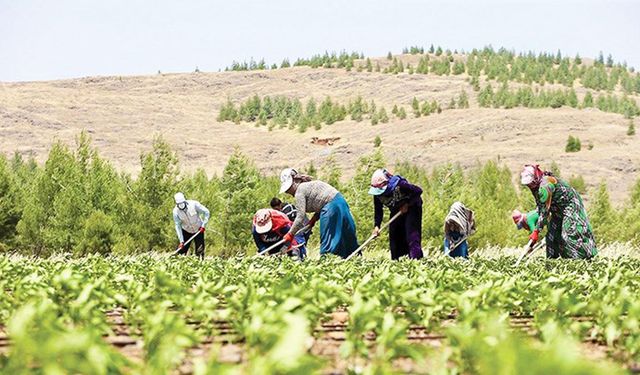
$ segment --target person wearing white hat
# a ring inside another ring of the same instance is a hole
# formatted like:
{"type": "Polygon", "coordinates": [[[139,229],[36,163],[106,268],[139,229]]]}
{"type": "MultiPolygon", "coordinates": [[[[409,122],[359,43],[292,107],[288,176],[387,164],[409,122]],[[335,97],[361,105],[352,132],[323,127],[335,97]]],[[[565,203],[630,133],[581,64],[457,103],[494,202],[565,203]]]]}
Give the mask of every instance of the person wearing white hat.
{"type": "Polygon", "coordinates": [[[309,221],[308,225],[312,228],[316,221],[320,220],[320,255],[331,254],[346,258],[358,248],[355,223],[345,199],[335,188],[324,182],[316,180],[312,181],[311,177],[298,173],[295,169],[287,168],[281,172],[280,178],[281,182],[280,193],[287,193],[295,197],[295,205],[297,209],[296,217],[291,228],[284,238],[287,242],[292,242],[296,233],[304,226],[304,222],[307,212],[315,213],[309,221]]]}
{"type": "Polygon", "coordinates": [[[407,254],[411,259],[419,259],[423,257],[421,244],[422,220],[422,189],[416,185],[411,184],[400,175],[393,175],[385,169],[378,169],[373,173],[369,193],[374,198],[374,226],[373,235],[378,236],[384,215],[383,205],[390,209],[390,218],[399,212],[404,213],[400,217],[389,225],[389,242],[391,258],[395,260],[407,254]]]}
{"type": "Polygon", "coordinates": [[[174,195],[176,205],[173,210],[173,217],[175,225],[175,229],[180,242],[177,253],[183,255],[187,253],[191,243],[185,244],[185,241],[197,234],[193,241],[196,245],[195,254],[202,259],[205,253],[205,235],[204,237],[205,228],[210,216],[209,210],[199,202],[194,200],[187,200],[182,192],[179,192],[174,195]]]}
{"type": "MultiPolygon", "coordinates": [[[[263,251],[284,238],[292,226],[292,221],[283,213],[277,210],[271,209],[260,209],[254,214],[252,234],[259,253],[263,251]]],[[[270,255],[288,251],[288,255],[292,256],[299,260],[303,260],[306,256],[305,239],[303,235],[294,236],[294,240],[282,247],[273,249],[269,253],[270,255]]]]}

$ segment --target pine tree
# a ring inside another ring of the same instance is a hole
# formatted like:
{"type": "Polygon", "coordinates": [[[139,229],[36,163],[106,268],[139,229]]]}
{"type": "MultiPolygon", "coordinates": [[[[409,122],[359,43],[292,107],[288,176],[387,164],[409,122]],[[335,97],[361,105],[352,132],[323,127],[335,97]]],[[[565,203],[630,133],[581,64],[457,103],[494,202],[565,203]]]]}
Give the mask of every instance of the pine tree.
{"type": "Polygon", "coordinates": [[[368,57],[366,60],[366,68],[367,72],[371,72],[373,71],[373,67],[370,59],[368,57]]]}
{"type": "Polygon", "coordinates": [[[458,101],[458,108],[464,109],[465,108],[469,108],[469,100],[466,91],[462,90],[461,91],[458,101]]]}
{"type": "Polygon", "coordinates": [[[386,109],[383,107],[381,107],[378,114],[379,119],[381,123],[387,123],[389,122],[389,118],[387,114],[386,109]]]}
{"type": "Polygon", "coordinates": [[[442,48],[439,46],[438,46],[435,53],[436,56],[441,56],[443,52],[442,48]]]}
{"type": "Polygon", "coordinates": [[[478,103],[480,107],[489,107],[492,105],[494,98],[494,93],[491,84],[487,84],[487,86],[480,91],[478,95],[478,103]]]}
{"type": "Polygon", "coordinates": [[[606,66],[610,68],[613,66],[614,62],[611,54],[610,53],[607,57],[606,66]]]}
{"type": "Polygon", "coordinates": [[[412,101],[412,107],[414,115],[416,118],[420,117],[421,114],[420,109],[420,104],[416,97],[414,97],[412,101]]]}
{"type": "Polygon", "coordinates": [[[406,119],[407,115],[406,111],[405,111],[404,107],[400,107],[398,111],[398,115],[397,115],[400,120],[402,120],[406,119]]]}
{"type": "Polygon", "coordinates": [[[392,60],[393,58],[393,56],[391,52],[389,51],[387,55],[387,60],[392,60]]]}
{"type": "Polygon", "coordinates": [[[375,148],[377,148],[381,146],[382,141],[379,135],[376,135],[376,136],[373,143],[375,148]]]}
{"type": "Polygon", "coordinates": [[[428,52],[432,54],[435,52],[435,49],[433,44],[431,44],[428,52]]]}
{"type": "Polygon", "coordinates": [[[635,135],[635,128],[633,119],[630,119],[627,131],[626,135],[631,136],[635,135]]]}
{"type": "Polygon", "coordinates": [[[394,105],[391,112],[392,114],[397,116],[398,112],[398,107],[395,103],[394,105]]]}
{"type": "Polygon", "coordinates": [[[579,54],[576,54],[575,59],[574,57],[574,62],[576,65],[580,65],[582,64],[582,60],[579,54]]]}
{"type": "Polygon", "coordinates": [[[586,108],[593,107],[594,103],[593,102],[593,97],[590,91],[587,91],[584,97],[583,102],[583,108],[586,108]]]}

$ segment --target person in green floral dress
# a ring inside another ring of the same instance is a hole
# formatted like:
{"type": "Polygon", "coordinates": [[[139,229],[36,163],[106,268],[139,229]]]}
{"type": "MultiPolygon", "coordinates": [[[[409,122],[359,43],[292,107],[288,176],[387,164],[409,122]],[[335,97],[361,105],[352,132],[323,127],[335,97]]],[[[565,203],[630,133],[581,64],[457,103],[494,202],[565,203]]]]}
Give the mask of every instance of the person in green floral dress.
{"type": "Polygon", "coordinates": [[[539,217],[530,237],[534,244],[538,241],[539,233],[543,228],[546,220],[549,224],[546,236],[547,258],[590,259],[597,255],[597,248],[593,233],[582,199],[576,190],[563,180],[554,176],[549,172],[543,172],[538,165],[525,165],[521,175],[521,183],[529,188],[533,195],[536,202],[539,217]]]}

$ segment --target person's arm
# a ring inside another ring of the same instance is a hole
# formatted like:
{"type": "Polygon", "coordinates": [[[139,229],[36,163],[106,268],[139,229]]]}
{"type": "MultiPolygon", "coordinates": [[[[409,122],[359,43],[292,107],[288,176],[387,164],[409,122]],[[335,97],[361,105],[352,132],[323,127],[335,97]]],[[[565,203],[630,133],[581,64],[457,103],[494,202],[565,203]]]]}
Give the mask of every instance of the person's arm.
{"type": "Polygon", "coordinates": [[[545,220],[549,214],[549,210],[555,188],[555,183],[552,181],[551,181],[541,184],[538,190],[538,198],[539,203],[538,208],[538,213],[539,215],[536,226],[535,230],[541,231],[545,224],[545,220]]]}
{"type": "Polygon", "coordinates": [[[403,180],[398,183],[398,187],[402,192],[406,194],[410,197],[408,203],[409,205],[413,205],[417,204],[420,200],[421,195],[423,191],[419,186],[411,184],[405,180],[403,180]]]}
{"type": "Polygon", "coordinates": [[[173,213],[173,217],[175,225],[175,229],[180,243],[183,243],[184,241],[182,230],[181,221],[179,217],[175,211],[173,213]]]}
{"type": "Polygon", "coordinates": [[[202,227],[206,227],[207,222],[208,223],[210,216],[210,211],[203,205],[200,202],[196,201],[195,204],[195,208],[197,212],[203,216],[202,219],[202,227]]]}
{"type": "Polygon", "coordinates": [[[255,226],[252,230],[252,235],[255,243],[258,249],[258,252],[260,252],[266,249],[267,247],[260,237],[260,236],[255,230],[255,226]]]}
{"type": "Polygon", "coordinates": [[[296,202],[296,208],[297,210],[296,217],[291,228],[288,233],[294,236],[304,225],[304,220],[306,216],[306,198],[303,192],[301,191],[299,186],[295,196],[296,202]]]}
{"type": "Polygon", "coordinates": [[[379,228],[382,222],[384,216],[383,205],[380,199],[375,197],[373,197],[374,203],[374,228],[379,228]]]}

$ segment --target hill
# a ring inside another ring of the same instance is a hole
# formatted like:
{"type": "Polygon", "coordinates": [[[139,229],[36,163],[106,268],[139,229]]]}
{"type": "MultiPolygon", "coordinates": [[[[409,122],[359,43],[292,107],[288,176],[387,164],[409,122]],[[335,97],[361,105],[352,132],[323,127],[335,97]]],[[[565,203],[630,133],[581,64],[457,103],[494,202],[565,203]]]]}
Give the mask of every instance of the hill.
{"type": "MultiPolygon", "coordinates": [[[[591,188],[603,180],[607,182],[613,200],[619,203],[626,199],[630,185],[636,180],[640,161],[637,136],[626,136],[630,120],[618,113],[607,113],[594,108],[582,108],[563,105],[558,108],[486,108],[479,105],[479,91],[472,89],[470,68],[459,74],[411,74],[406,69],[418,67],[423,56],[436,56],[403,54],[391,60],[384,58],[368,60],[384,70],[367,72],[362,59],[350,60],[354,68],[338,69],[297,66],[283,69],[120,77],[93,77],[56,81],[2,83],[0,91],[0,152],[10,155],[16,152],[43,160],[55,138],[70,144],[82,129],[87,129],[101,153],[119,168],[137,174],[140,153],[149,149],[155,134],[162,134],[178,151],[184,172],[202,168],[209,173],[220,173],[235,145],[251,156],[263,172],[274,173],[286,166],[304,167],[312,162],[319,168],[331,154],[348,179],[359,155],[372,151],[374,138],[379,135],[388,162],[407,160],[426,167],[447,163],[459,163],[464,167],[475,165],[479,161],[499,159],[516,172],[522,164],[536,162],[548,167],[555,160],[565,176],[582,175],[591,188]],[[403,121],[392,115],[389,122],[373,125],[367,120],[359,122],[348,119],[302,133],[293,130],[216,120],[220,109],[229,101],[239,104],[255,95],[259,97],[280,95],[300,99],[303,103],[313,97],[318,103],[328,96],[334,101],[346,104],[358,97],[390,112],[394,105],[403,106],[410,115],[403,121]],[[411,107],[413,97],[420,101],[436,101],[443,109],[442,113],[414,118],[411,107]],[[469,96],[469,108],[448,109],[448,104],[463,92],[469,96]],[[565,146],[570,135],[580,138],[583,146],[580,152],[566,153],[565,146]],[[313,136],[321,139],[340,138],[330,144],[311,144],[313,136]],[[383,73],[399,62],[404,63],[403,72],[383,73]]],[[[572,88],[581,104],[588,90],[595,95],[615,95],[638,102],[638,92],[624,93],[620,83],[608,92],[590,90],[578,82],[572,88]]],[[[568,85],[531,82],[531,88],[547,90],[567,90],[568,85]]],[[[478,84],[484,88],[490,81],[495,91],[502,85],[482,72],[478,84]]],[[[455,61],[466,61],[467,56],[452,54],[451,72],[455,61]]],[[[527,84],[509,80],[509,87],[514,89],[527,84]]],[[[586,60],[581,63],[585,66],[594,63],[586,60]]]]}

